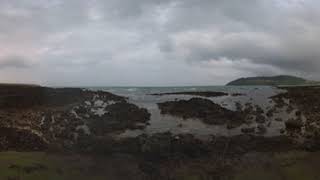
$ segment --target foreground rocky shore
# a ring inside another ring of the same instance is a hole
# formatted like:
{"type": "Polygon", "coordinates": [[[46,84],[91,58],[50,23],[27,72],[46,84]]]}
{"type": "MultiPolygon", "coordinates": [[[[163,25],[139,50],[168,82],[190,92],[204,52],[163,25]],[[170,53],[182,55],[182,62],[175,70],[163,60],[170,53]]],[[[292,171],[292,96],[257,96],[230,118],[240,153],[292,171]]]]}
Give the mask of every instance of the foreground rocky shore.
{"type": "Polygon", "coordinates": [[[309,87],[294,87],[284,88],[288,91],[285,93],[283,93],[276,96],[272,97],[277,102],[277,106],[281,107],[286,106],[291,106],[291,104],[297,106],[299,110],[296,114],[297,114],[297,119],[289,119],[286,123],[287,128],[289,129],[291,134],[297,137],[299,137],[304,144],[306,148],[314,149],[318,150],[320,147],[320,86],[311,86],[309,87]],[[286,101],[287,98],[290,101],[286,101]],[[301,117],[304,116],[304,118],[301,117]]]}
{"type": "Polygon", "coordinates": [[[48,148],[58,148],[62,150],[75,148],[77,142],[83,138],[103,136],[112,136],[113,133],[127,129],[137,129],[142,128],[147,125],[150,115],[145,109],[140,108],[133,104],[128,103],[125,97],[121,97],[107,92],[98,91],[96,92],[73,88],[64,88],[58,89],[42,87],[26,86],[0,86],[0,99],[1,137],[0,150],[44,150],[48,148]]]}
{"type": "MultiPolygon", "coordinates": [[[[234,136],[217,136],[213,135],[207,140],[200,140],[190,133],[176,134],[168,132],[152,134],[144,134],[133,137],[119,138],[119,134],[129,129],[137,130],[146,128],[150,122],[150,114],[147,110],[129,102],[128,98],[101,91],[91,91],[75,88],[62,88],[58,89],[34,86],[11,86],[1,85],[0,90],[0,150],[4,152],[9,151],[31,152],[30,151],[46,152],[62,161],[68,159],[65,155],[90,162],[81,164],[81,169],[90,167],[88,171],[80,171],[88,176],[100,174],[102,179],[107,175],[112,179],[238,179],[237,171],[244,171],[240,167],[244,164],[250,163],[260,165],[268,162],[277,154],[286,154],[290,152],[308,153],[319,150],[320,146],[319,130],[320,104],[320,87],[310,87],[286,88],[284,93],[269,98],[277,103],[267,110],[248,102],[244,105],[236,103],[236,110],[230,110],[202,97],[223,96],[229,94],[213,92],[190,92],[186,94],[198,96],[187,100],[179,100],[163,102],[158,104],[161,113],[186,118],[195,118],[207,124],[214,125],[223,125],[230,129],[240,128],[242,133],[234,136]],[[269,125],[276,122],[284,123],[284,127],[278,135],[272,136],[264,136],[269,125]],[[295,117],[279,118],[274,115],[281,109],[294,113],[295,117]],[[111,168],[112,164],[119,169],[111,168]]],[[[16,162],[3,167],[12,173],[18,169],[36,169],[30,173],[24,172],[29,176],[38,171],[45,171],[54,167],[34,165],[22,165],[16,162]]],[[[63,179],[65,170],[58,169],[57,176],[63,179]]],[[[21,178],[14,175],[8,175],[7,178],[21,178]]]]}

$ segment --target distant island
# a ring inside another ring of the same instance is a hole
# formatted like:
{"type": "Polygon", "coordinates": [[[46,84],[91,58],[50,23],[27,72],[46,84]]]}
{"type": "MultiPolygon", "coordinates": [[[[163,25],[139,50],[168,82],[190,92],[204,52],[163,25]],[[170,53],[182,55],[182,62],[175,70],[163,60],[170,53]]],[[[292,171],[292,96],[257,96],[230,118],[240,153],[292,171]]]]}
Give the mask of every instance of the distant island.
{"type": "Polygon", "coordinates": [[[309,85],[318,84],[317,82],[311,81],[298,77],[286,75],[282,75],[278,76],[273,76],[267,77],[263,76],[257,77],[252,77],[242,78],[232,81],[227,84],[227,86],[236,86],[257,85],[278,86],[285,85],[293,86],[300,85],[309,85]]]}

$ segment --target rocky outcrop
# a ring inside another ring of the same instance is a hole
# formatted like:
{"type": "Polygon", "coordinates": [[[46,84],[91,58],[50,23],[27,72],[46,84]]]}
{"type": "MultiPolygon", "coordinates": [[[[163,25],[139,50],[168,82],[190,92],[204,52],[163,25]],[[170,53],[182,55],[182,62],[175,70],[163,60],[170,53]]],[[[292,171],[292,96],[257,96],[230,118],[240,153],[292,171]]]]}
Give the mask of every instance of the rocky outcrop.
{"type": "Polygon", "coordinates": [[[43,150],[47,148],[48,144],[42,137],[28,130],[6,127],[0,127],[0,151],[14,150],[19,151],[36,151],[43,150]]]}
{"type": "Polygon", "coordinates": [[[109,132],[122,130],[127,129],[143,129],[147,124],[150,118],[150,114],[146,109],[140,108],[135,105],[123,102],[119,102],[121,103],[116,103],[106,107],[105,110],[107,113],[102,116],[101,118],[97,117],[93,118],[89,123],[89,126],[93,133],[97,135],[102,135],[109,132]]]}
{"type": "MultiPolygon", "coordinates": [[[[149,94],[152,95],[158,96],[171,95],[187,95],[198,96],[209,97],[213,97],[226,96],[230,94],[222,92],[205,91],[195,91],[193,92],[179,92],[165,93],[161,93],[149,94]]],[[[232,94],[236,96],[242,95],[240,94],[232,94]]]]}
{"type": "Polygon", "coordinates": [[[128,103],[125,97],[118,96],[107,92],[99,91],[91,91],[74,88],[49,88],[37,86],[14,86],[0,86],[0,120],[0,128],[4,128],[0,135],[0,139],[4,138],[4,142],[8,140],[9,144],[3,143],[2,150],[9,148],[23,150],[28,150],[32,147],[37,148],[30,150],[43,149],[46,147],[58,146],[64,149],[68,149],[73,148],[74,144],[82,137],[89,136],[98,136],[116,133],[130,129],[141,129],[145,127],[151,116],[146,109],[140,108],[133,104],[128,103]],[[50,146],[43,146],[44,141],[50,146]]]}
{"type": "Polygon", "coordinates": [[[219,105],[212,102],[211,100],[199,98],[193,98],[189,100],[170,101],[161,103],[158,104],[162,114],[168,114],[185,118],[197,118],[203,121],[204,123],[209,124],[219,125],[226,124],[232,128],[236,127],[240,125],[244,122],[244,114],[240,112],[228,110],[229,109],[224,108],[219,105]]]}
{"type": "MultiPolygon", "coordinates": [[[[58,106],[65,106],[69,104],[75,103],[79,103],[83,101],[92,96],[92,92],[90,91],[83,90],[79,88],[51,88],[36,86],[14,85],[0,85],[0,108],[4,109],[17,108],[32,108],[36,106],[43,106],[47,107],[58,106]]],[[[94,93],[100,95],[110,100],[122,101],[126,98],[119,96],[106,92],[99,91],[94,93]]]]}
{"type": "Polygon", "coordinates": [[[298,108],[299,110],[295,112],[296,118],[292,119],[288,119],[286,122],[286,128],[290,133],[303,139],[307,143],[306,147],[313,147],[310,149],[320,149],[320,137],[319,139],[320,131],[320,86],[311,86],[307,87],[292,87],[284,88],[287,92],[271,97],[277,104],[278,107],[283,107],[287,106],[287,112],[293,112],[293,106],[298,108]],[[306,118],[302,121],[302,117],[306,118]]]}

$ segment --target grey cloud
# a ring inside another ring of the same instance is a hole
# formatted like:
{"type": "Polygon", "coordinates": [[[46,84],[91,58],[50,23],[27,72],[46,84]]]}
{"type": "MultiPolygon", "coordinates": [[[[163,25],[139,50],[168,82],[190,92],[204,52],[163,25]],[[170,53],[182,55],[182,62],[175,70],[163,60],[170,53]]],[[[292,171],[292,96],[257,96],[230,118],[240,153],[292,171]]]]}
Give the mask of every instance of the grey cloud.
{"type": "Polygon", "coordinates": [[[305,74],[313,78],[320,78],[320,50],[318,52],[320,32],[320,2],[315,0],[223,0],[203,0],[199,1],[189,0],[141,0],[137,1],[127,0],[48,0],[36,2],[32,0],[0,0],[0,55],[7,58],[0,62],[0,67],[27,67],[33,70],[32,77],[44,77],[42,81],[51,84],[69,84],[73,81],[78,84],[142,84],[189,84],[212,84],[225,82],[237,76],[241,76],[265,74],[305,74]],[[168,78],[169,74],[179,78],[168,78]],[[207,67],[202,64],[215,64],[207,67]],[[221,65],[225,71],[219,70],[221,65]],[[13,53],[17,57],[10,57],[13,53]],[[40,66],[29,65],[35,63],[40,66]]]}
{"type": "Polygon", "coordinates": [[[30,67],[31,64],[25,58],[17,56],[10,56],[6,57],[0,58],[0,69],[5,68],[25,68],[30,67]]]}
{"type": "Polygon", "coordinates": [[[172,24],[179,24],[182,28],[176,27],[177,31],[172,33],[173,38],[185,33],[185,39],[174,38],[169,40],[165,40],[161,47],[165,51],[169,50],[176,52],[180,50],[184,53],[183,58],[194,61],[206,61],[226,57],[234,60],[249,59],[256,63],[271,65],[282,68],[286,71],[289,70],[296,70],[316,72],[319,67],[319,61],[320,55],[318,49],[320,44],[317,39],[320,35],[319,22],[314,21],[315,17],[320,17],[318,9],[314,7],[319,3],[311,0],[302,1],[293,6],[293,1],[288,1],[288,4],[280,4],[275,1],[263,1],[200,1],[203,3],[198,3],[187,1],[181,5],[172,24]],[[217,37],[209,36],[216,31],[220,32],[217,37]],[[191,37],[189,32],[197,36],[191,37]],[[208,36],[203,36],[203,34],[208,34],[208,36]]]}

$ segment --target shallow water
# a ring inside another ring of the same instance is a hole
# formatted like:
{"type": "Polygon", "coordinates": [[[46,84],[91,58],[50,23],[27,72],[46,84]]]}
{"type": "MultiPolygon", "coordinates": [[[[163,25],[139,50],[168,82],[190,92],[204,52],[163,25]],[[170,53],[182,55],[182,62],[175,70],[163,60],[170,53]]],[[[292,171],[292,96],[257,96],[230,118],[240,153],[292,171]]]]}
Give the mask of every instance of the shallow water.
{"type": "Polygon", "coordinates": [[[274,87],[264,86],[249,86],[244,87],[238,86],[210,86],[208,87],[102,87],[88,88],[92,90],[101,90],[110,92],[119,95],[128,97],[130,102],[147,109],[151,114],[150,124],[143,130],[128,130],[122,134],[120,134],[120,137],[136,136],[143,133],[151,134],[165,132],[169,131],[174,134],[189,133],[193,134],[197,137],[202,138],[207,138],[212,135],[223,136],[231,136],[241,134],[241,129],[244,127],[257,127],[258,123],[244,124],[237,128],[231,129],[227,129],[225,125],[208,125],[197,119],[184,119],[168,115],[162,115],[157,105],[157,103],[168,101],[179,100],[183,99],[187,100],[196,96],[186,95],[166,95],[162,96],[150,95],[156,93],[186,92],[195,91],[208,91],[225,92],[231,94],[236,93],[245,94],[242,96],[233,96],[209,97],[211,98],[202,97],[203,98],[209,99],[225,108],[232,110],[236,110],[236,103],[240,103],[244,107],[246,103],[251,103],[253,106],[258,105],[264,110],[264,115],[267,119],[265,125],[268,131],[262,135],[267,136],[276,136],[281,134],[280,130],[285,128],[284,121],[275,121],[275,119],[280,117],[281,119],[286,120],[295,116],[295,109],[291,113],[286,112],[286,107],[277,110],[273,117],[269,118],[266,116],[266,112],[276,104],[269,98],[285,91],[274,87]]]}

